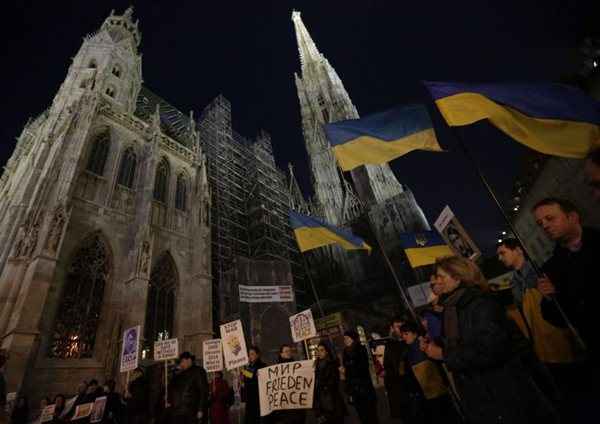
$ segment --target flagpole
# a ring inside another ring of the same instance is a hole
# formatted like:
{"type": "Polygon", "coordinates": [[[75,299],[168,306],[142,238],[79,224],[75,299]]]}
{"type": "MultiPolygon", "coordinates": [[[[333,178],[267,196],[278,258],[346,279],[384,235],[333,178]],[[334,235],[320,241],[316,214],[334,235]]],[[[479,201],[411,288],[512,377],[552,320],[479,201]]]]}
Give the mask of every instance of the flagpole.
{"type": "Polygon", "coordinates": [[[308,277],[313,294],[314,297],[318,307],[321,318],[325,316],[318,294],[315,287],[314,282],[311,276],[310,269],[309,271],[308,266],[304,253],[299,253],[302,258],[304,266],[305,271],[308,277]]]}
{"type": "MultiPolygon", "coordinates": [[[[501,213],[506,223],[517,240],[528,258],[538,277],[546,277],[543,271],[538,265],[533,258],[528,252],[526,247],[519,233],[501,204],[483,172],[464,142],[457,129],[451,126],[450,127],[462,150],[467,159],[475,169],[482,183],[498,209],[501,213]]],[[[551,300],[573,335],[575,340],[583,350],[588,350],[585,343],[562,308],[555,296],[550,296],[551,300]]]]}

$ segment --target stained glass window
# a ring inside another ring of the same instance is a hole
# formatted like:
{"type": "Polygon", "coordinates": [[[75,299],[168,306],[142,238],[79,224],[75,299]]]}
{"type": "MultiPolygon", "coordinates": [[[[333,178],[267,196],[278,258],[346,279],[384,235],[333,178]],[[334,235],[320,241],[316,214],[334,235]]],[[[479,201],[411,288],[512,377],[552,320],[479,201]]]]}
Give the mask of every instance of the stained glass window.
{"type": "Polygon", "coordinates": [[[121,160],[117,182],[117,183],[121,185],[129,188],[133,188],[133,186],[136,168],[136,156],[132,148],[127,148],[124,152],[121,160]]]}
{"type": "Polygon", "coordinates": [[[108,155],[110,143],[110,139],[108,133],[104,133],[93,139],[91,151],[88,159],[87,170],[92,172],[97,175],[102,176],[104,170],[108,155]]]}
{"type": "Polygon", "coordinates": [[[63,294],[55,322],[53,334],[48,353],[50,357],[65,359],[72,358],[88,358],[92,357],[103,299],[104,289],[110,273],[110,262],[105,244],[100,238],[98,233],[87,238],[76,251],[67,270],[63,290],[63,294]]]}
{"type": "Polygon", "coordinates": [[[170,168],[168,162],[163,158],[158,165],[156,173],[154,188],[154,199],[161,202],[166,203],[167,201],[167,195],[168,185],[170,174],[170,168]]]}
{"type": "Polygon", "coordinates": [[[185,211],[187,204],[187,179],[184,174],[179,174],[177,178],[176,191],[175,203],[175,207],[180,210],[185,211]]]}
{"type": "Polygon", "coordinates": [[[161,255],[152,269],[149,284],[148,300],[146,312],[145,329],[145,339],[148,346],[152,346],[154,341],[158,340],[159,336],[163,338],[173,338],[174,332],[175,299],[177,280],[175,265],[170,255],[166,253],[161,255]]]}

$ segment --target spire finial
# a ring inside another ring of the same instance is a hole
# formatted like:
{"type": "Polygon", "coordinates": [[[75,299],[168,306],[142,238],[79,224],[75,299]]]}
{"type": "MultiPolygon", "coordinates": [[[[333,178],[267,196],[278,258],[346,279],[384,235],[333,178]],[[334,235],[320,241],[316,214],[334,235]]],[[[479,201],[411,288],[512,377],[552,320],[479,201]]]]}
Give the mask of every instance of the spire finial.
{"type": "Polygon", "coordinates": [[[319,60],[321,56],[317,48],[308,31],[301,18],[300,12],[294,10],[292,13],[292,20],[294,24],[300,57],[301,65],[304,67],[307,62],[319,60]]]}

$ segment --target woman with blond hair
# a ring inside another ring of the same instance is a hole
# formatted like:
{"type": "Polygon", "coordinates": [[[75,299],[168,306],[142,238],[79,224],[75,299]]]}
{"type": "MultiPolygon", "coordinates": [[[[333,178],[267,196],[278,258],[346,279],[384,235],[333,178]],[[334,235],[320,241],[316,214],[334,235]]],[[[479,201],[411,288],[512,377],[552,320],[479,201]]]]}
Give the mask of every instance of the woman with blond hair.
{"type": "Polygon", "coordinates": [[[479,268],[473,261],[459,257],[453,256],[437,259],[435,266],[434,284],[436,291],[440,293],[440,301],[443,306],[442,333],[441,343],[425,339],[421,340],[421,348],[431,359],[443,361],[454,378],[456,389],[463,411],[468,421],[480,424],[503,423],[558,422],[557,416],[554,409],[536,385],[520,358],[518,334],[508,319],[504,310],[486,291],[487,284],[479,268]]]}

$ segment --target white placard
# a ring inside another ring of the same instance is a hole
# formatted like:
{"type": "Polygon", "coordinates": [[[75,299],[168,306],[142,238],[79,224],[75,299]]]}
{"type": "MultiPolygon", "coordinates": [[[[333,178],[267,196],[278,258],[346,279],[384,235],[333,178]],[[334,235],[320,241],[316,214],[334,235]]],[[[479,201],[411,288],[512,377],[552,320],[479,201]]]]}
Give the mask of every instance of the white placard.
{"type": "Polygon", "coordinates": [[[423,305],[429,304],[435,297],[432,291],[430,282],[419,284],[409,287],[408,288],[408,292],[414,307],[419,307],[423,305]]]}
{"type": "Polygon", "coordinates": [[[55,405],[53,404],[45,407],[42,411],[40,417],[40,423],[44,423],[53,421],[54,417],[55,409],[55,405]]]}
{"type": "Polygon", "coordinates": [[[223,360],[223,352],[222,343],[221,339],[213,339],[209,340],[205,340],[203,343],[203,366],[207,372],[213,372],[222,371],[224,367],[223,360]]]}
{"type": "Polygon", "coordinates": [[[259,396],[261,416],[265,416],[276,410],[299,409],[311,409],[313,406],[313,400],[315,381],[314,361],[310,360],[287,362],[259,369],[258,372],[259,396]]]}
{"type": "Polygon", "coordinates": [[[239,294],[240,302],[251,303],[283,302],[294,302],[294,294],[292,286],[288,285],[282,286],[255,286],[239,285],[239,294]]]}
{"type": "Polygon", "coordinates": [[[139,351],[139,343],[141,326],[138,326],[126,329],[123,334],[121,355],[120,370],[122,372],[126,372],[131,371],[138,367],[139,351]]]}
{"type": "Polygon", "coordinates": [[[296,314],[289,317],[291,331],[294,342],[300,342],[306,339],[312,338],[317,336],[317,333],[312,313],[313,312],[309,309],[296,314]]]}
{"type": "Polygon", "coordinates": [[[98,423],[102,421],[104,416],[107,400],[107,396],[103,396],[95,399],[91,413],[90,423],[98,423]]]}
{"type": "Polygon", "coordinates": [[[71,420],[76,420],[87,417],[91,414],[93,407],[94,403],[90,402],[91,403],[87,403],[81,404],[76,406],[75,412],[71,420]]]}
{"type": "Polygon", "coordinates": [[[446,242],[454,252],[454,253],[467,259],[476,260],[481,254],[481,252],[453,213],[449,206],[446,206],[434,224],[435,227],[446,242]]]}
{"type": "Polygon", "coordinates": [[[17,396],[17,392],[11,392],[6,394],[6,401],[9,402],[14,402],[16,400],[17,396]]]}
{"type": "Polygon", "coordinates": [[[161,361],[175,359],[179,356],[178,342],[178,338],[163,340],[154,342],[154,361],[161,361]]]}
{"type": "Polygon", "coordinates": [[[226,369],[229,370],[237,368],[245,365],[249,362],[248,357],[242,324],[240,320],[236,320],[219,326],[221,336],[226,369]]]}

